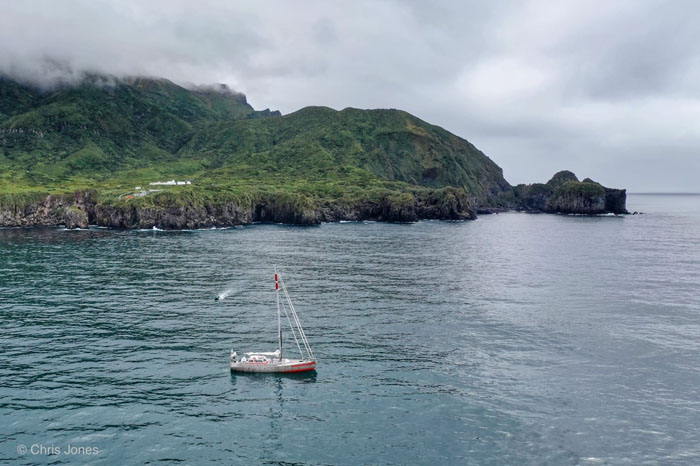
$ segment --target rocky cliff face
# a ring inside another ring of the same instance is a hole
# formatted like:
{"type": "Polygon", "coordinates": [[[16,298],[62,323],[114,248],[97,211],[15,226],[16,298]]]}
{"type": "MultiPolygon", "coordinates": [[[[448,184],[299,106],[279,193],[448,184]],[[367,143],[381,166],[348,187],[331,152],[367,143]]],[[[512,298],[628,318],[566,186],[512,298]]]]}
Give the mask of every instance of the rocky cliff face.
{"type": "Polygon", "coordinates": [[[619,189],[609,188],[605,187],[605,211],[610,212],[616,214],[627,214],[629,213],[626,208],[626,189],[619,189]]]}
{"type": "Polygon", "coordinates": [[[303,200],[271,196],[244,204],[230,202],[193,205],[171,203],[157,206],[141,206],[127,203],[115,204],[99,203],[94,192],[77,192],[72,195],[34,195],[16,196],[11,199],[0,199],[0,226],[11,227],[42,226],[65,226],[69,228],[87,228],[89,224],[116,228],[139,229],[157,227],[163,229],[188,229],[231,226],[258,222],[308,225],[345,220],[355,221],[370,220],[393,222],[412,222],[424,219],[465,220],[476,218],[473,205],[464,191],[460,189],[447,188],[443,190],[419,192],[414,195],[389,196],[379,200],[362,200],[350,203],[333,203],[317,206],[303,200]]]}
{"type": "Polygon", "coordinates": [[[418,193],[414,195],[407,195],[387,197],[379,201],[364,200],[350,205],[329,205],[320,210],[321,220],[327,222],[331,221],[350,220],[354,221],[365,220],[396,222],[413,222],[423,219],[458,220],[470,220],[476,218],[474,205],[463,189],[447,188],[442,190],[418,193]]]}
{"type": "MultiPolygon", "coordinates": [[[[90,225],[132,229],[145,229],[156,227],[163,229],[189,229],[232,226],[258,222],[308,225],[345,220],[354,221],[368,220],[394,222],[413,222],[423,219],[464,220],[476,218],[474,199],[461,188],[444,188],[433,190],[418,190],[412,193],[388,194],[383,197],[350,201],[328,201],[320,205],[306,196],[287,193],[259,196],[253,200],[221,202],[177,202],[173,200],[154,204],[143,204],[128,201],[102,202],[95,191],[81,191],[68,195],[21,194],[0,196],[0,227],[53,226],[64,226],[68,228],[86,228],[90,225]]],[[[546,184],[517,185],[505,207],[530,212],[595,215],[608,213],[626,214],[626,190],[607,188],[588,178],[580,182],[572,172],[559,172],[546,184]]]]}
{"type": "Polygon", "coordinates": [[[562,213],[569,214],[597,215],[609,213],[620,214],[626,214],[626,190],[622,189],[607,188],[589,178],[580,181],[571,171],[562,171],[557,173],[545,184],[518,185],[514,189],[515,198],[514,205],[516,209],[531,212],[562,213]]]}
{"type": "Polygon", "coordinates": [[[0,226],[11,227],[44,226],[55,226],[64,225],[69,228],[88,228],[88,206],[90,193],[79,192],[72,195],[23,195],[13,196],[13,199],[6,199],[0,205],[0,226]]]}

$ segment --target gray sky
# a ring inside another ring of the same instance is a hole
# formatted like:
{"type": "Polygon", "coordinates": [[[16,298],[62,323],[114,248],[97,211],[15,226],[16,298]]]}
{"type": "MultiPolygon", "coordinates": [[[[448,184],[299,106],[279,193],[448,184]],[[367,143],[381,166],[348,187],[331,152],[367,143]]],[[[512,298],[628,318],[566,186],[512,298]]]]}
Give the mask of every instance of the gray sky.
{"type": "Polygon", "coordinates": [[[700,29],[697,25],[700,3],[689,1],[494,1],[490,2],[422,1],[198,1],[0,1],[0,71],[45,80],[72,72],[50,63],[65,63],[73,73],[86,70],[116,74],[143,74],[199,84],[222,82],[245,94],[256,108],[270,107],[288,113],[308,105],[403,109],[468,139],[502,167],[510,183],[545,181],[557,170],[568,169],[614,187],[625,187],[632,191],[700,191],[700,29]]]}

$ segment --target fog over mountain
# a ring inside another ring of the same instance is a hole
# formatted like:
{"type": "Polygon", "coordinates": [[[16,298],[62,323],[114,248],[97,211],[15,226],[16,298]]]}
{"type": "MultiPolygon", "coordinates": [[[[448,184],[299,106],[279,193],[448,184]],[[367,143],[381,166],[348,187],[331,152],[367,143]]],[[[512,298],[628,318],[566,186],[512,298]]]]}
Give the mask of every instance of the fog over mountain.
{"type": "Polygon", "coordinates": [[[470,140],[502,167],[510,183],[546,181],[554,171],[565,168],[605,184],[637,191],[699,191],[700,162],[700,29],[693,23],[700,6],[693,2],[628,1],[426,2],[415,1],[351,2],[211,2],[159,1],[141,2],[129,1],[3,2],[0,18],[0,73],[45,87],[78,81],[86,71],[118,76],[135,75],[161,76],[184,84],[224,83],[247,96],[255,108],[273,108],[288,113],[308,105],[371,108],[401,108],[470,140]]]}

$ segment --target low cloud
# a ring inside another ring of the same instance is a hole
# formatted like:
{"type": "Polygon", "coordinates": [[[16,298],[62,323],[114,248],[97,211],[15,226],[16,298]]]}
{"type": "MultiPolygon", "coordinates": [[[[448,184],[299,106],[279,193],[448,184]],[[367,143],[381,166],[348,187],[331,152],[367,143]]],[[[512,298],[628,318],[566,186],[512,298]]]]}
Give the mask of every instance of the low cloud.
{"type": "Polygon", "coordinates": [[[196,5],[183,1],[126,1],[15,2],[4,5],[0,21],[0,71],[40,85],[78,80],[87,71],[117,76],[136,75],[160,76],[182,83],[223,83],[246,94],[255,108],[280,108],[285,114],[307,105],[402,108],[470,140],[503,167],[511,183],[545,181],[555,171],[566,168],[608,184],[638,191],[660,190],[681,191],[698,190],[694,174],[699,172],[700,117],[700,32],[693,19],[698,8],[694,2],[581,1],[543,2],[360,1],[356,2],[244,2],[212,1],[196,5]]]}

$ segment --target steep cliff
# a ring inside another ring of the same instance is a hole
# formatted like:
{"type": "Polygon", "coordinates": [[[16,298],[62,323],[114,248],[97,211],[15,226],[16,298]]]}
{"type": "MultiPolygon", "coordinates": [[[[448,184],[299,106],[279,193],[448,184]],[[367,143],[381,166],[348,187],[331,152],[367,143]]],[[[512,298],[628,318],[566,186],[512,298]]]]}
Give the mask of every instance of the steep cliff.
{"type": "Polygon", "coordinates": [[[323,222],[371,220],[393,222],[412,222],[422,219],[463,220],[476,218],[473,203],[462,189],[446,188],[438,190],[420,189],[413,192],[396,195],[390,192],[380,193],[368,197],[320,203],[307,196],[283,192],[271,193],[257,193],[251,196],[209,198],[201,199],[164,197],[155,201],[145,201],[138,199],[102,200],[95,191],[77,192],[73,195],[0,195],[0,225],[13,227],[34,226],[65,226],[69,228],[87,228],[90,224],[115,228],[135,228],[188,229],[231,226],[261,222],[312,225],[323,222]]]}
{"type": "Polygon", "coordinates": [[[559,171],[545,184],[517,185],[514,189],[515,198],[514,207],[520,210],[536,212],[594,215],[610,213],[617,214],[626,214],[626,190],[622,189],[607,188],[589,178],[580,181],[571,171],[559,171]]]}
{"type": "Polygon", "coordinates": [[[77,192],[71,195],[46,195],[38,193],[7,195],[0,196],[0,226],[9,227],[46,226],[53,226],[64,225],[68,228],[87,228],[89,224],[89,217],[88,213],[93,206],[93,202],[90,198],[91,193],[77,192]]]}

